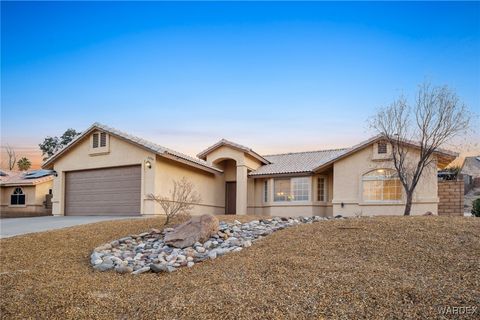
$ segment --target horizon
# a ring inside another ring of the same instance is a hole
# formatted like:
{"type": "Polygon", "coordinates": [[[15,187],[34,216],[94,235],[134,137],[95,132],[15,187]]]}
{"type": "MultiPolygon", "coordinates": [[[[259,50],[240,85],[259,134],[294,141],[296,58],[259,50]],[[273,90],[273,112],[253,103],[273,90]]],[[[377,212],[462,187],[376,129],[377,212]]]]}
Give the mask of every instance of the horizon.
{"type": "MultiPolygon", "coordinates": [[[[367,129],[366,121],[378,108],[389,104],[402,93],[411,98],[418,84],[426,80],[435,85],[449,85],[475,114],[480,114],[480,3],[448,2],[394,3],[231,3],[93,2],[1,2],[1,125],[2,167],[5,166],[3,147],[8,144],[19,150],[17,158],[27,154],[35,168],[40,165],[41,155],[38,146],[46,136],[59,136],[69,127],[81,132],[97,121],[192,156],[223,138],[248,146],[261,154],[308,151],[352,146],[375,134],[367,129]]],[[[462,155],[479,155],[479,136],[473,136],[473,150],[464,149],[462,155]]]]}

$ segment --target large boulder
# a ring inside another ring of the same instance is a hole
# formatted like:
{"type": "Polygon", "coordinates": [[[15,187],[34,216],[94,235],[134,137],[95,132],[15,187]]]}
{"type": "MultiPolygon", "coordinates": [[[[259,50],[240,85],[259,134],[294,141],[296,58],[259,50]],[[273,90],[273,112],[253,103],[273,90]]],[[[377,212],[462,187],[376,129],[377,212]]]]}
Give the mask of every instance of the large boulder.
{"type": "Polygon", "coordinates": [[[196,242],[204,243],[206,241],[218,231],[219,225],[218,219],[212,215],[203,215],[199,216],[196,216],[184,223],[176,227],[174,231],[166,233],[164,240],[166,244],[179,248],[183,248],[191,246],[196,242]]]}

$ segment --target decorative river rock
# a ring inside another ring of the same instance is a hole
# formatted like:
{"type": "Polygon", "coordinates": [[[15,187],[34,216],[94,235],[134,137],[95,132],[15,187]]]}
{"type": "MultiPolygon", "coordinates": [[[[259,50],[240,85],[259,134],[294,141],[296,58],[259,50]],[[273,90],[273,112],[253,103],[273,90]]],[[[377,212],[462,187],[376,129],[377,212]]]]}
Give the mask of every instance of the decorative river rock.
{"type": "MultiPolygon", "coordinates": [[[[136,275],[147,272],[172,272],[181,267],[191,267],[200,262],[210,259],[214,259],[228,253],[240,251],[250,246],[256,241],[278,230],[298,225],[333,219],[317,216],[303,217],[294,218],[276,217],[269,219],[256,220],[245,223],[241,223],[236,220],[232,223],[220,222],[217,231],[203,243],[197,242],[184,248],[178,248],[165,244],[165,236],[168,240],[168,234],[176,231],[172,228],[166,228],[162,231],[156,229],[136,235],[132,235],[115,240],[95,248],[90,258],[91,264],[95,270],[101,271],[114,270],[119,273],[128,273],[136,275]]],[[[342,218],[340,215],[334,218],[342,218]]]]}

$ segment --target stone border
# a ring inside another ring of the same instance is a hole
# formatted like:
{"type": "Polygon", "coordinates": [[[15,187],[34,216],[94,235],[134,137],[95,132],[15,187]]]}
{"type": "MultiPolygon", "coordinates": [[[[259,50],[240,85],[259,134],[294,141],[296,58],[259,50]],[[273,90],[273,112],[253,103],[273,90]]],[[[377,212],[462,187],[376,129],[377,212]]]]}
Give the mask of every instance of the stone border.
{"type": "Polygon", "coordinates": [[[232,223],[219,222],[219,231],[204,243],[197,242],[193,246],[182,249],[175,248],[165,244],[164,237],[167,233],[172,232],[174,228],[166,228],[162,231],[156,229],[136,235],[132,235],[115,240],[95,248],[90,258],[91,264],[95,270],[102,271],[114,270],[119,273],[139,274],[147,272],[172,272],[181,267],[191,267],[200,262],[207,260],[212,260],[218,257],[231,252],[238,252],[250,246],[255,242],[276,231],[302,224],[309,224],[320,221],[343,218],[342,216],[328,217],[313,216],[293,218],[276,217],[269,219],[254,220],[246,223],[242,223],[236,220],[232,223]]]}

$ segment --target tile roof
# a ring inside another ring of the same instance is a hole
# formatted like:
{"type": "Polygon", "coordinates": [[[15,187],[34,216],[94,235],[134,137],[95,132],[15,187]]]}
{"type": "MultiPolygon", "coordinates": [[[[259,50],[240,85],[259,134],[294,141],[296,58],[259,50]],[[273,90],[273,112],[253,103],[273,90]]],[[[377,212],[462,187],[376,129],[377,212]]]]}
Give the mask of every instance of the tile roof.
{"type": "Polygon", "coordinates": [[[474,156],[470,157],[466,157],[463,163],[461,173],[469,175],[473,177],[480,177],[480,156],[474,156]]]}
{"type": "Polygon", "coordinates": [[[300,173],[312,172],[315,169],[323,164],[336,158],[350,149],[332,149],[330,150],[310,151],[306,152],[290,153],[269,155],[263,156],[272,164],[265,165],[250,173],[250,176],[255,176],[279,174],[300,173]]]}
{"type": "Polygon", "coordinates": [[[220,141],[211,146],[197,154],[197,157],[205,160],[207,155],[214,150],[220,147],[225,145],[243,151],[248,154],[265,164],[269,164],[269,161],[254,151],[252,149],[242,145],[225,139],[221,139],[220,141]]]}
{"type": "Polygon", "coordinates": [[[43,167],[50,163],[71,146],[83,138],[91,132],[96,129],[107,132],[113,135],[124,139],[147,149],[157,154],[172,157],[177,160],[180,159],[184,160],[188,163],[192,163],[208,169],[211,171],[221,172],[223,171],[210,165],[206,161],[192,157],[157,144],[132,135],[109,126],[96,122],[67,145],[51,157],[44,162],[43,167]]]}
{"type": "Polygon", "coordinates": [[[25,172],[26,171],[10,171],[2,170],[0,174],[0,186],[14,186],[35,185],[52,180],[54,171],[46,172],[50,170],[37,170],[25,172]],[[39,177],[33,178],[29,178],[28,175],[34,176],[35,173],[40,173],[39,177]]]}

